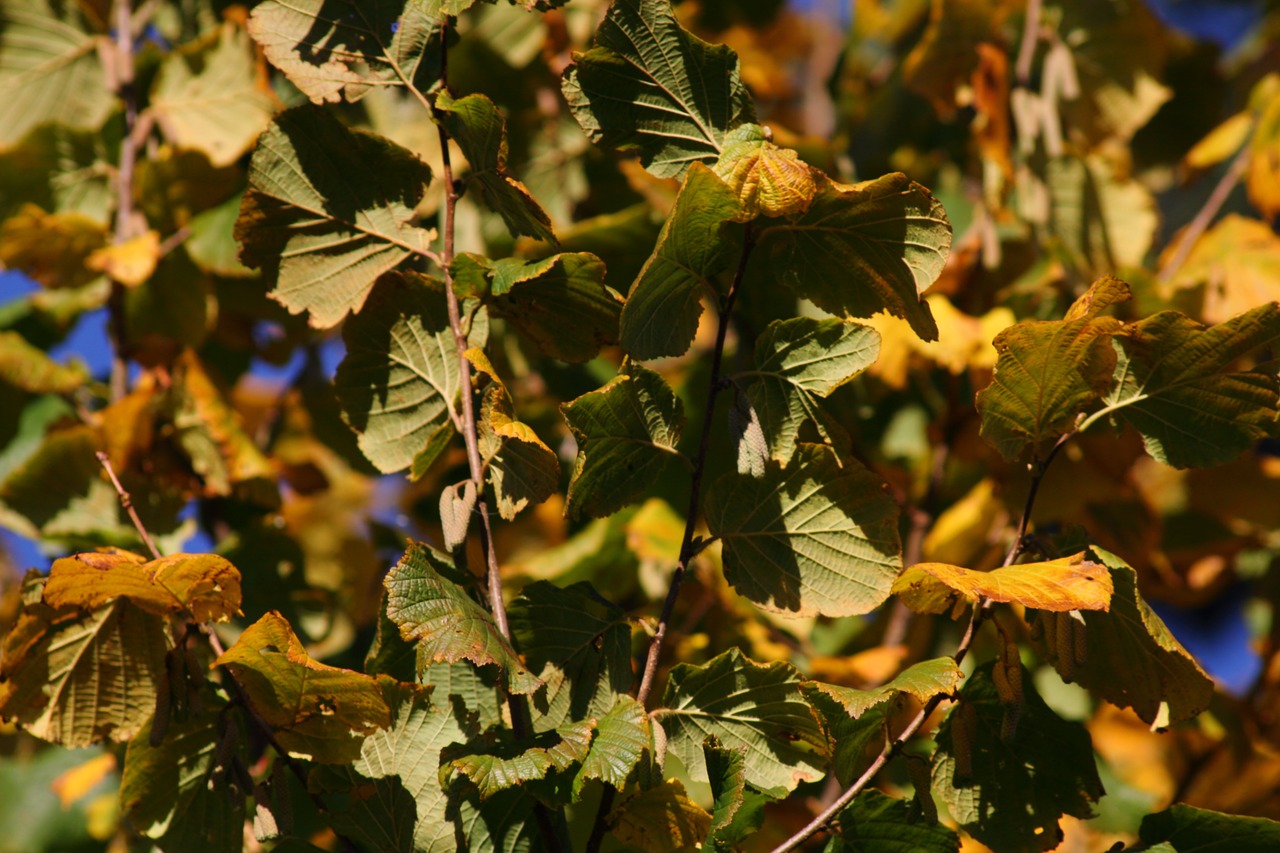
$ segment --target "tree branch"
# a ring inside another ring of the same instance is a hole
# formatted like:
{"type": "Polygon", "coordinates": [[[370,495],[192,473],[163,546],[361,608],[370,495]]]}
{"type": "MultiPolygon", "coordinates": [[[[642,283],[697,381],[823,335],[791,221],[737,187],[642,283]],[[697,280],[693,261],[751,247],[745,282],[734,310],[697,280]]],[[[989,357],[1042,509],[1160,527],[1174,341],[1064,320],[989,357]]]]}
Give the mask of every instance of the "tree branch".
{"type": "MultiPolygon", "coordinates": [[[[919,730],[945,699],[949,698],[947,694],[934,695],[898,735],[889,741],[860,777],[845,791],[807,825],[774,849],[771,853],[785,853],[794,849],[821,830],[844,810],[857,795],[867,788],[877,774],[905,745],[919,730]]],[[[1009,547],[1002,565],[1007,568],[1021,552],[1038,490],[1050,464],[1071,434],[1061,436],[1043,460],[1031,464],[1032,481],[1014,540],[1009,547]]],[[[954,655],[955,663],[960,664],[969,652],[979,629],[991,612],[993,602],[986,598],[981,598],[974,603],[968,624],[954,655]]]]}
{"type": "Polygon", "coordinates": [[[140,518],[132,502],[130,494],[126,491],[118,478],[107,453],[98,450],[96,456],[108,475],[119,496],[120,502],[130,518],[142,542],[147,548],[153,559],[160,559],[162,555],[157,548],[140,518]]]}
{"type": "Polygon", "coordinates": [[[1168,282],[1185,262],[1195,244],[1207,229],[1228,198],[1248,167],[1251,157],[1251,148],[1249,144],[1245,144],[1235,157],[1199,211],[1179,236],[1176,248],[1158,272],[1157,279],[1160,283],[1168,282]]]}

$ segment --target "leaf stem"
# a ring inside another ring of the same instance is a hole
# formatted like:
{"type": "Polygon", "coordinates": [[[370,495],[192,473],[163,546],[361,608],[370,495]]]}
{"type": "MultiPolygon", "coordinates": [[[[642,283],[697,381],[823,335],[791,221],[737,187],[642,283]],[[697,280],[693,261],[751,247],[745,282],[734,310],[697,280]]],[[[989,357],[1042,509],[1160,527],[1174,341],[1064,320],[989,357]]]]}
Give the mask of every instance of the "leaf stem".
{"type": "MultiPolygon", "coordinates": [[[[876,775],[905,746],[949,695],[940,693],[933,696],[897,736],[890,740],[858,779],[807,825],[774,849],[771,853],[785,853],[794,849],[821,830],[844,810],[857,795],[867,788],[876,775]]],[[[1042,461],[1038,460],[1031,465],[1031,484],[1014,540],[1011,544],[1002,563],[1005,567],[1010,566],[1021,552],[1039,487],[1050,465],[1071,434],[1061,436],[1042,461]]],[[[984,597],[974,602],[968,624],[954,655],[955,664],[960,664],[968,654],[976,637],[978,630],[991,613],[993,602],[984,597]]]]}
{"type": "Polygon", "coordinates": [[[108,475],[117,492],[121,504],[126,511],[142,542],[147,548],[153,559],[158,559],[162,556],[140,518],[133,503],[130,495],[118,478],[107,453],[98,450],[96,456],[108,475]]]}
{"type": "Polygon", "coordinates": [[[650,642],[640,685],[635,697],[643,707],[652,690],[662,646],[684,576],[692,559],[704,546],[695,541],[695,532],[699,511],[703,478],[710,445],[714,408],[718,395],[725,385],[721,380],[723,355],[733,307],[755,242],[749,225],[744,236],[738,265],[729,289],[721,306],[701,434],[697,454],[693,461],[689,502],[684,533],[676,567],[672,576],[656,630],[650,642]]]}

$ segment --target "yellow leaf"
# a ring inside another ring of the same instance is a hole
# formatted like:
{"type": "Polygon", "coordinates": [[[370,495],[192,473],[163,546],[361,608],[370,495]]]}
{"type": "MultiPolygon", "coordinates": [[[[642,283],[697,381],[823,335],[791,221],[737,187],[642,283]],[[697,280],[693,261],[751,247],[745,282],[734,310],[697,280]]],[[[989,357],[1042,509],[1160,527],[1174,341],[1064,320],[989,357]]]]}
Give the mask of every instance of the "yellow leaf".
{"type": "Polygon", "coordinates": [[[1274,218],[1280,211],[1280,96],[1273,96],[1259,115],[1250,144],[1251,148],[1248,170],[1246,176],[1246,185],[1251,202],[1268,218],[1274,218]]]}
{"type": "Polygon", "coordinates": [[[160,240],[157,231],[149,231],[124,242],[100,248],[89,255],[86,264],[88,268],[105,274],[113,280],[127,287],[136,287],[151,277],[160,257],[160,240]]]}
{"type": "Polygon", "coordinates": [[[224,622],[239,611],[241,596],[239,571],[225,558],[210,554],[178,554],[147,562],[138,555],[123,551],[82,553],[54,561],[44,592],[44,601],[52,607],[71,606],[87,609],[99,607],[119,597],[125,597],[144,610],[160,616],[187,612],[195,622],[213,621],[224,622]]]}
{"type": "Polygon", "coordinates": [[[780,148],[772,142],[767,131],[756,125],[743,125],[730,133],[714,172],[737,194],[742,210],[736,221],[748,221],[760,215],[778,217],[802,213],[808,209],[817,191],[817,185],[810,167],[801,161],[794,150],[780,148]]]}
{"type": "Polygon", "coordinates": [[[86,268],[86,259],[107,242],[107,231],[95,220],[77,213],[47,213],[36,205],[26,204],[0,226],[0,265],[21,271],[48,288],[77,287],[88,283],[97,277],[97,273],[86,268]]]}
{"type": "Polygon", "coordinates": [[[63,809],[67,809],[87,795],[115,770],[117,765],[116,758],[112,753],[104,752],[83,763],[69,769],[58,775],[51,784],[52,791],[58,798],[63,809]]]}
{"type": "MultiPolygon", "coordinates": [[[[901,595],[914,610],[913,598],[928,606],[935,606],[957,593],[968,599],[983,597],[1000,602],[1010,602],[1037,609],[1056,612],[1079,610],[1108,610],[1113,590],[1111,576],[1105,566],[1085,559],[1085,551],[1059,560],[1016,565],[984,573],[943,563],[920,563],[904,572],[895,585],[894,592],[901,595]]],[[[924,612],[942,612],[935,609],[924,612]]]]}
{"type": "Polygon", "coordinates": [[[1187,167],[1195,169],[1205,169],[1224,161],[1236,153],[1247,140],[1254,120],[1246,110],[1232,116],[1217,126],[1187,152],[1184,158],[1184,163],[1187,167]]]}
{"type": "Polygon", "coordinates": [[[696,849],[706,836],[711,826],[711,815],[689,798],[682,783],[675,779],[669,779],[661,784],[635,794],[620,803],[610,816],[609,820],[618,841],[647,853],[672,853],[696,849]]]}
{"type": "Polygon", "coordinates": [[[1222,323],[1257,306],[1280,299],[1280,239],[1265,222],[1235,214],[1228,214],[1198,240],[1182,266],[1168,282],[1166,296],[1179,289],[1204,286],[1200,318],[1208,324],[1222,323]]]}

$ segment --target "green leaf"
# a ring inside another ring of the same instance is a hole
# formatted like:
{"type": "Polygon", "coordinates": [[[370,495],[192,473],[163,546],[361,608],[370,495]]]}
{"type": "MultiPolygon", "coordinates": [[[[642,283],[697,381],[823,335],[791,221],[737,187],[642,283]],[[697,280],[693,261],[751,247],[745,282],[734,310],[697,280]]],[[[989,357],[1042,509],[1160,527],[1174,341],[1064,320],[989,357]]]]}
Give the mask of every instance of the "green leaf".
{"type": "Polygon", "coordinates": [[[129,743],[125,758],[120,791],[120,806],[134,828],[143,836],[156,840],[162,850],[204,850],[210,853],[238,853],[244,846],[245,794],[220,762],[231,758],[218,756],[219,734],[215,715],[207,713],[186,721],[171,724],[158,745],[150,745],[151,724],[146,725],[129,743]]]}
{"type": "Polygon", "coordinates": [[[631,628],[626,612],[598,596],[588,583],[579,583],[563,589],[541,580],[526,587],[508,609],[513,641],[519,647],[529,668],[546,684],[546,692],[535,697],[535,706],[541,714],[534,719],[534,728],[540,730],[558,727],[568,722],[602,717],[615,707],[619,697],[628,693],[632,685],[631,628]]]}
{"type": "Polygon", "coordinates": [[[738,126],[727,135],[723,151],[714,167],[715,172],[735,192],[742,208],[738,221],[748,221],[759,216],[782,217],[805,213],[818,191],[813,169],[798,159],[797,151],[776,147],[763,127],[753,124],[738,126]]]}
{"type": "MultiPolygon", "coordinates": [[[[441,452],[453,433],[452,416],[461,391],[459,365],[444,294],[438,283],[413,273],[387,275],[376,288],[366,309],[347,323],[342,332],[347,351],[333,381],[344,419],[359,436],[359,448],[379,470],[389,473],[411,466],[424,470],[434,458],[415,460],[425,450],[441,452]]],[[[488,323],[483,311],[472,315],[468,336],[469,346],[484,346],[488,335],[488,323]]]]}
{"type": "Polygon", "coordinates": [[[880,351],[880,334],[872,328],[835,319],[820,320],[802,317],[772,322],[758,338],[755,347],[756,370],[737,376],[742,381],[752,380],[745,395],[755,413],[774,459],[785,464],[794,454],[799,431],[804,421],[813,421],[820,431],[825,431],[826,416],[816,398],[825,398],[838,387],[873,364],[880,351]]]}
{"type": "Polygon", "coordinates": [[[480,93],[455,100],[444,89],[437,94],[434,105],[438,120],[462,151],[471,169],[468,179],[476,184],[486,206],[500,215],[513,236],[525,235],[555,243],[555,238],[548,216],[522,183],[507,174],[508,148],[505,121],[491,100],[480,93]]]}
{"type": "Polygon", "coordinates": [[[860,776],[876,754],[883,749],[895,707],[893,703],[887,702],[872,706],[856,718],[849,715],[844,705],[826,692],[813,689],[807,682],[802,688],[820,721],[831,757],[830,766],[837,780],[846,787],[860,776]]]}
{"type": "Polygon", "coordinates": [[[213,554],[175,554],[148,562],[142,557],[125,551],[81,553],[54,561],[44,588],[44,602],[53,607],[75,607],[85,610],[97,608],[123,596],[141,609],[159,616],[186,614],[194,622],[227,621],[240,610],[241,599],[240,572],[224,558],[213,554]]]}
{"type": "Polygon", "coordinates": [[[89,378],[82,363],[76,359],[66,366],[52,360],[43,350],[29,344],[19,333],[11,331],[0,331],[0,382],[7,384],[31,393],[50,393],[65,394],[85,385],[89,378]]]}
{"type": "Polygon", "coordinates": [[[729,749],[745,749],[746,782],[763,790],[780,788],[791,791],[800,783],[823,777],[825,740],[814,713],[800,690],[801,676],[795,668],[783,661],[760,665],[744,657],[738,649],[731,649],[702,666],[678,664],[671,670],[661,709],[652,714],[666,732],[668,748],[679,757],[695,780],[705,781],[709,778],[703,745],[708,736],[715,736],[729,749]]]}
{"type": "MultiPolygon", "coordinates": [[[[494,316],[503,319],[550,357],[572,363],[583,362],[595,357],[603,347],[618,343],[619,316],[623,303],[618,294],[604,284],[605,266],[597,256],[586,252],[558,254],[536,261],[527,261],[511,258],[489,263],[480,259],[490,280],[485,285],[484,302],[494,316]]],[[[473,255],[467,262],[474,267],[477,263],[473,255]]]]}
{"type": "Polygon", "coordinates": [[[617,804],[608,817],[608,823],[617,841],[643,853],[677,853],[695,849],[706,837],[710,824],[710,815],[688,797],[683,783],[673,777],[649,788],[638,790],[617,804]]]}
{"type": "Polygon", "coordinates": [[[1000,332],[993,341],[998,357],[992,382],[978,394],[976,402],[982,421],[981,436],[1009,460],[1015,460],[1028,445],[1035,448],[1074,429],[1078,415],[1112,388],[1116,357],[1110,338],[1121,331],[1121,324],[1113,318],[1099,315],[1104,308],[1130,299],[1129,285],[1110,276],[1096,281],[1061,321],[1023,321],[1000,332]]]}
{"type": "Polygon", "coordinates": [[[952,658],[938,658],[913,664],[884,685],[868,690],[860,690],[812,681],[803,683],[802,690],[811,699],[815,693],[821,692],[840,704],[851,718],[857,719],[869,710],[893,699],[903,693],[909,694],[922,704],[927,702],[937,694],[951,694],[964,677],[962,672],[952,658]]]}
{"type": "Polygon", "coordinates": [[[103,45],[101,37],[91,34],[87,15],[79,4],[56,3],[49,0],[11,0],[0,11],[0,151],[12,147],[32,130],[46,124],[57,124],[78,130],[97,131],[114,108],[115,99],[108,87],[107,76],[98,52],[103,45]]]}
{"type": "Polygon", "coordinates": [[[510,521],[527,506],[543,502],[555,492],[559,482],[561,471],[559,459],[528,425],[516,420],[512,401],[505,387],[496,381],[487,389],[478,424],[480,453],[487,467],[487,478],[494,493],[496,505],[502,518],[510,521]]]}
{"type": "Polygon", "coordinates": [[[476,728],[453,708],[433,706],[430,689],[397,682],[383,675],[378,682],[391,713],[391,726],[366,738],[359,758],[349,765],[327,765],[314,767],[307,786],[320,797],[336,831],[373,851],[439,853],[456,849],[455,826],[449,816],[449,797],[439,780],[440,752],[447,747],[476,737],[476,728]]]}
{"type": "Polygon", "coordinates": [[[215,168],[233,164],[252,147],[258,136],[268,125],[275,108],[273,98],[260,84],[251,43],[244,30],[225,23],[214,39],[202,39],[194,49],[182,49],[170,53],[161,65],[152,88],[150,110],[163,134],[174,146],[203,152],[215,168]]]}
{"type": "Polygon", "coordinates": [[[595,737],[574,781],[574,795],[577,796],[586,780],[597,779],[619,790],[623,788],[629,775],[639,762],[650,741],[649,720],[644,708],[630,696],[620,695],[614,708],[599,717],[595,737]]]}
{"type": "Polygon", "coordinates": [[[1110,611],[1074,614],[1028,611],[1027,617],[1037,646],[1067,681],[1075,681],[1116,706],[1129,707],[1146,723],[1166,726],[1192,718],[1208,708],[1214,692],[1213,683],[1186,649],[1182,647],[1138,593],[1136,572],[1117,556],[1096,547],[1092,548],[1108,568],[1114,585],[1110,611]]]}
{"type": "Polygon", "coordinates": [[[726,131],[755,119],[750,94],[740,79],[736,54],[729,47],[708,45],[682,28],[674,15],[669,0],[617,0],[598,29],[592,50],[576,56],[563,81],[563,91],[575,117],[594,142],[613,149],[638,150],[644,168],[659,177],[681,177],[693,162],[714,162],[724,146],[726,131]]]}
{"type": "Polygon", "coordinates": [[[839,816],[837,836],[839,842],[830,853],[923,853],[959,853],[960,837],[952,829],[937,823],[927,823],[913,813],[909,802],[888,796],[877,790],[872,789],[861,792],[839,816]]]}
{"type": "Polygon", "coordinates": [[[1097,774],[1090,735],[1082,725],[1060,719],[1035,692],[1030,674],[1022,671],[1022,701],[1016,708],[1018,723],[1012,737],[1001,738],[1007,708],[993,680],[994,661],[975,670],[961,692],[961,701],[939,728],[933,764],[933,788],[962,828],[981,842],[999,851],[1046,851],[1057,847],[1063,837],[1058,820],[1064,813],[1084,820],[1093,815],[1091,805],[1105,793],[1097,774]]]}
{"type": "Polygon", "coordinates": [[[466,659],[477,665],[495,665],[503,669],[511,693],[528,694],[543,684],[520,660],[509,643],[498,630],[490,613],[468,596],[465,590],[449,577],[457,571],[447,556],[422,543],[411,543],[404,555],[385,577],[388,617],[398,625],[403,638],[418,641],[419,671],[423,671],[427,662],[458,662],[466,659]]]}
{"type": "Polygon", "coordinates": [[[594,734],[595,720],[575,722],[539,734],[527,741],[519,742],[509,737],[509,730],[502,730],[485,752],[469,754],[452,760],[449,764],[453,771],[468,778],[478,791],[482,801],[505,789],[544,779],[553,771],[564,771],[581,762],[587,755],[594,734]]]}
{"type": "Polygon", "coordinates": [[[717,853],[727,853],[759,828],[764,818],[762,807],[766,801],[764,795],[749,790],[746,785],[746,749],[732,749],[722,746],[717,738],[711,736],[703,743],[703,752],[713,798],[712,820],[702,849],[717,853]]]}
{"type": "Polygon", "coordinates": [[[34,736],[75,748],[103,741],[125,742],[138,733],[153,713],[158,682],[165,677],[164,655],[169,644],[163,619],[120,601],[90,611],[68,606],[56,609],[41,600],[44,579],[32,570],[23,583],[23,606],[17,622],[5,637],[0,666],[0,716],[14,720],[34,736]]]}
{"type": "Polygon", "coordinates": [[[605,517],[635,500],[654,483],[669,458],[680,455],[677,446],[684,420],[682,404],[660,374],[635,364],[628,364],[623,372],[599,389],[583,395],[560,408],[578,444],[578,453],[567,496],[567,511],[571,517],[605,517]]]}
{"type": "Polygon", "coordinates": [[[374,679],[367,675],[315,662],[307,653],[285,619],[273,611],[245,630],[234,645],[216,660],[214,665],[227,667],[246,694],[255,714],[270,726],[278,743],[292,755],[323,763],[343,763],[354,761],[360,754],[362,739],[390,724],[389,710],[374,679]]]}
{"type": "Polygon", "coordinates": [[[429,87],[439,73],[440,29],[439,17],[428,10],[423,2],[400,0],[292,0],[288,3],[268,0],[255,6],[248,24],[249,32],[262,48],[270,62],[315,103],[359,100],[372,90],[385,87],[411,85],[421,89],[429,87]]]}
{"type": "Polygon", "coordinates": [[[927,190],[898,172],[870,181],[847,186],[824,178],[808,211],[759,230],[760,247],[770,247],[774,275],[799,296],[809,299],[824,310],[839,317],[869,317],[882,311],[907,320],[920,339],[931,341],[938,339],[938,328],[921,294],[936,281],[950,253],[951,228],[941,204],[927,190]]]}
{"type": "Polygon", "coordinates": [[[272,296],[292,313],[310,312],[310,324],[327,329],[362,307],[376,279],[411,256],[427,254],[434,232],[410,224],[431,179],[430,169],[412,153],[375,134],[347,129],[326,111],[305,106],[279,114],[261,138],[250,164],[249,183],[235,234],[243,245],[241,259],[249,266],[263,269],[272,296]]]}
{"type": "Polygon", "coordinates": [[[1144,817],[1139,832],[1140,839],[1145,844],[1168,843],[1176,853],[1207,853],[1229,850],[1233,853],[1269,853],[1280,846],[1280,822],[1266,818],[1227,814],[1180,804],[1175,804],[1166,810],[1144,817]]]}
{"type": "Polygon", "coordinates": [[[622,346],[634,358],[644,360],[685,354],[693,340],[702,310],[702,296],[717,294],[714,278],[734,265],[740,251],[740,231],[726,225],[739,217],[741,210],[734,192],[705,165],[695,163],[687,173],[673,209],[660,233],[655,248],[641,270],[621,312],[620,327],[622,346]]]}
{"type": "Polygon", "coordinates": [[[1259,439],[1277,434],[1277,376],[1274,367],[1251,371],[1231,370],[1232,362],[1263,347],[1273,347],[1280,338],[1280,304],[1270,302],[1208,329],[1178,312],[1164,311],[1139,322],[1115,340],[1117,355],[1114,389],[1104,398],[1108,408],[1141,432],[1147,452],[1160,461],[1178,468],[1218,465],[1232,460],[1259,439]]]}
{"type": "Polygon", "coordinates": [[[709,530],[722,540],[725,578],[740,593],[765,609],[790,614],[840,616],[867,613],[884,602],[901,568],[901,546],[897,527],[898,507],[885,492],[879,479],[855,460],[840,461],[829,448],[803,444],[787,467],[770,462],[762,479],[731,471],[715,482],[707,493],[705,513],[709,530]]]}

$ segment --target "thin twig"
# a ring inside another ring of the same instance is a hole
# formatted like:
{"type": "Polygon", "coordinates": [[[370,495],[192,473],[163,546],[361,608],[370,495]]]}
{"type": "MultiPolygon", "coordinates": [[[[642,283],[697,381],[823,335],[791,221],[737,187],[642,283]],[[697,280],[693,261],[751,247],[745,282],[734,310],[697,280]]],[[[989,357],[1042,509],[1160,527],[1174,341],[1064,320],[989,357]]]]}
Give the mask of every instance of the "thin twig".
{"type": "Polygon", "coordinates": [[[749,226],[744,237],[738,266],[728,292],[721,307],[699,447],[693,463],[689,502],[686,517],[686,523],[676,567],[672,577],[656,630],[650,642],[641,682],[635,698],[641,705],[645,705],[653,686],[661,650],[671,616],[688,566],[700,548],[694,537],[700,506],[702,482],[709,450],[715,403],[722,386],[721,375],[724,348],[732,311],[755,242],[749,226]]]}
{"type": "Polygon", "coordinates": [[[107,453],[99,450],[96,454],[98,460],[105,470],[117,492],[121,504],[130,518],[141,540],[151,554],[153,559],[160,559],[162,555],[157,548],[140,518],[133,504],[130,494],[124,488],[117,476],[107,453]]]}
{"type": "MultiPolygon", "coordinates": [[[[771,853],[785,853],[794,849],[821,830],[842,811],[860,793],[868,786],[880,770],[902,749],[910,738],[919,730],[945,699],[949,698],[947,694],[937,694],[931,698],[918,713],[896,737],[889,741],[860,777],[825,809],[803,828],[774,849],[771,853]]],[[[1010,545],[1002,565],[1007,567],[1012,564],[1022,550],[1037,492],[1050,464],[1071,434],[1061,437],[1042,461],[1034,462],[1031,467],[1032,481],[1014,541],[1010,545]]],[[[963,661],[970,650],[979,629],[991,612],[993,602],[985,597],[975,601],[966,630],[957,647],[954,658],[957,665],[963,661]]]]}
{"type": "Polygon", "coordinates": [[[1235,157],[1199,211],[1179,236],[1176,248],[1157,275],[1157,280],[1162,283],[1169,281],[1185,262],[1195,244],[1207,229],[1228,198],[1248,167],[1251,159],[1251,146],[1246,144],[1235,157]]]}

